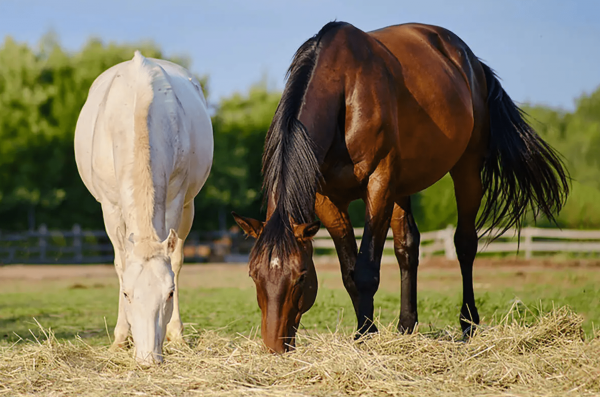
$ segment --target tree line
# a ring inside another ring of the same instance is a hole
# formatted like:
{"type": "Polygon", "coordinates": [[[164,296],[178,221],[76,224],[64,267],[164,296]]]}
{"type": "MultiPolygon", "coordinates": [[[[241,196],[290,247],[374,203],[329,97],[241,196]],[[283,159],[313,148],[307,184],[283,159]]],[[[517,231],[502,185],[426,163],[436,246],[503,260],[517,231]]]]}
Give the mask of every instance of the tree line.
{"type": "MultiPolygon", "coordinates": [[[[73,151],[73,140],[76,121],[94,79],[111,66],[132,58],[135,50],[139,48],[145,56],[168,59],[189,68],[190,60],[184,57],[167,58],[154,43],[128,44],[104,43],[97,39],[91,39],[77,52],[66,52],[52,34],[47,34],[35,48],[6,37],[0,48],[0,230],[20,230],[37,228],[42,223],[53,229],[71,228],[76,222],[86,229],[103,229],[101,208],[84,186],[77,172],[73,151]]],[[[211,100],[207,76],[199,76],[211,107],[215,142],[214,164],[208,181],[196,199],[195,230],[213,230],[226,228],[234,224],[229,214],[233,210],[247,216],[261,218],[261,158],[264,139],[281,95],[260,82],[246,90],[215,102],[211,100]]],[[[575,111],[569,112],[537,105],[523,106],[530,120],[540,135],[561,153],[573,179],[571,195],[565,208],[558,218],[559,226],[567,228],[600,228],[600,86],[590,94],[584,94],[578,99],[575,111]]],[[[413,206],[420,230],[424,231],[442,228],[457,222],[452,180],[447,176],[433,186],[413,197],[413,206]]],[[[351,215],[356,226],[363,225],[364,204],[358,201],[351,205],[351,215]]],[[[538,225],[549,226],[548,222],[541,220],[538,225]]]]}

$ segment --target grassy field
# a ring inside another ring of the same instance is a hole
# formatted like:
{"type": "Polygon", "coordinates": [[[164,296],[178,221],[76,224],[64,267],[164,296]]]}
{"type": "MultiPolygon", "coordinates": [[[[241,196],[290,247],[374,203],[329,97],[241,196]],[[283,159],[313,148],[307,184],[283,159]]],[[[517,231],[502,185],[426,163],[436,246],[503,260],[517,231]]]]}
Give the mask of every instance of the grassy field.
{"type": "Polygon", "coordinates": [[[457,395],[468,389],[471,394],[561,395],[571,390],[575,394],[600,393],[600,383],[590,380],[600,377],[600,352],[600,339],[594,330],[600,319],[600,267],[596,262],[481,260],[475,267],[475,290],[484,332],[468,344],[455,343],[460,334],[457,320],[461,302],[460,272],[457,264],[436,260],[422,263],[419,275],[419,335],[403,336],[393,332],[399,311],[399,272],[396,266],[384,265],[376,305],[377,320],[386,330],[372,342],[361,345],[354,344],[351,337],[356,321],[336,265],[318,265],[320,292],[314,306],[303,318],[298,351],[283,358],[276,358],[265,353],[257,336],[260,317],[253,284],[244,265],[195,265],[184,267],[181,279],[181,306],[188,346],[167,346],[166,364],[159,369],[145,370],[137,368],[130,351],[112,352],[107,351],[116,319],[118,282],[111,266],[0,268],[0,394],[56,393],[60,395],[125,393],[141,395],[221,394],[244,395],[306,395],[418,395],[439,390],[440,394],[457,395]],[[363,368],[353,368],[344,354],[374,366],[372,373],[363,368]],[[99,387],[86,390],[86,375],[96,379],[99,387]],[[121,382],[116,386],[101,383],[112,375],[121,382]],[[462,376],[466,377],[464,387],[457,384],[444,388],[462,376]],[[461,360],[470,361],[471,369],[459,367],[461,360]],[[380,383],[387,375],[395,378],[391,384],[380,383]],[[439,369],[427,361],[443,359],[439,369]],[[331,369],[323,364],[323,360],[331,360],[331,369]],[[486,353],[504,345],[493,355],[486,353]],[[39,383],[27,380],[33,376],[39,383]],[[405,363],[407,356],[413,364],[405,363]]]}
{"type": "MultiPolygon", "coordinates": [[[[35,278],[25,277],[0,280],[0,336],[7,341],[33,337],[28,329],[38,329],[33,317],[44,327],[52,329],[58,339],[71,339],[78,335],[95,343],[107,343],[107,326],[110,336],[116,320],[118,283],[111,267],[106,266],[100,275],[87,276],[75,271],[71,277],[68,269],[53,275],[51,267],[40,270],[32,267],[29,271],[36,274],[42,271],[45,276],[35,278]]],[[[485,261],[475,269],[475,288],[477,304],[484,323],[490,323],[496,314],[505,314],[517,300],[534,312],[541,307],[547,310],[554,306],[569,306],[585,318],[583,326],[586,334],[591,335],[594,325],[600,323],[600,267],[588,264],[541,262],[514,262],[507,265],[501,262],[485,261]]],[[[223,334],[250,334],[260,323],[260,312],[256,303],[254,286],[244,265],[195,265],[184,268],[181,278],[181,301],[182,319],[197,329],[217,330],[223,334]]],[[[422,332],[458,325],[457,318],[461,303],[461,281],[458,266],[439,262],[430,264],[422,264],[419,275],[419,313],[422,332]]],[[[317,300],[313,308],[302,318],[302,326],[308,331],[322,331],[339,328],[350,330],[355,327],[356,322],[349,298],[341,283],[338,269],[334,266],[320,266],[318,271],[320,286],[317,300]]],[[[384,325],[397,321],[399,313],[399,273],[396,266],[384,265],[382,269],[382,284],[376,296],[376,314],[384,325]]]]}

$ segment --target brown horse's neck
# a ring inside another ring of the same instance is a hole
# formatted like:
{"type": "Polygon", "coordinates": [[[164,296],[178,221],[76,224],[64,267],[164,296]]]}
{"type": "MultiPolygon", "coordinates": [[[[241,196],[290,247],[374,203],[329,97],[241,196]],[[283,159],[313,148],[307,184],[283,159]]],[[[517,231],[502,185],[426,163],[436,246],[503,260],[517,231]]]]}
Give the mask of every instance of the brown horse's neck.
{"type": "Polygon", "coordinates": [[[342,103],[342,97],[341,88],[336,85],[329,86],[326,90],[322,88],[326,85],[320,82],[328,77],[319,68],[317,63],[313,76],[305,94],[304,103],[299,113],[298,120],[306,127],[308,134],[315,144],[315,154],[321,167],[328,152],[331,146],[338,127],[339,115],[342,103]]]}
{"type": "Polygon", "coordinates": [[[268,204],[268,220],[276,211],[279,215],[277,218],[286,226],[290,221],[300,224],[314,221],[314,204],[318,185],[322,181],[321,168],[336,133],[342,95],[341,80],[327,67],[331,62],[332,57],[328,45],[328,38],[346,24],[332,23],[327,25],[315,36],[302,45],[296,54],[289,71],[289,77],[280,102],[267,135],[263,157],[264,190],[268,204]],[[339,83],[332,83],[332,78],[339,83]]]}
{"type": "MultiPolygon", "coordinates": [[[[318,164],[320,172],[326,156],[331,146],[338,127],[337,123],[339,119],[338,115],[341,107],[341,95],[336,87],[331,87],[326,91],[316,88],[320,85],[319,81],[325,76],[321,76],[319,70],[315,69],[311,81],[305,92],[303,104],[298,113],[297,119],[301,122],[305,129],[308,137],[313,143],[312,150],[318,164]]],[[[276,186],[272,191],[268,192],[267,211],[267,222],[270,218],[278,205],[278,195],[277,191],[280,186],[276,186]]],[[[305,217],[312,219],[315,217],[314,206],[310,206],[310,211],[305,217]]],[[[301,222],[302,220],[291,219],[295,222],[301,222]]],[[[315,191],[317,186],[313,186],[315,191]]],[[[313,195],[312,200],[316,198],[313,195]]]]}

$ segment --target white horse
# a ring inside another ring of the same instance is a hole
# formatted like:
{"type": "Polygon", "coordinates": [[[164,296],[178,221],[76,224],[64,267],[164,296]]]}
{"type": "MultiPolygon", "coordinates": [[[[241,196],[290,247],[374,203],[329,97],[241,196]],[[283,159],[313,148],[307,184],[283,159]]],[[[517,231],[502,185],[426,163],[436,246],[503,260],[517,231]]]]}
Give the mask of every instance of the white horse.
{"type": "Polygon", "coordinates": [[[183,261],[183,244],[191,228],[194,214],[194,199],[206,181],[212,165],[213,139],[211,122],[199,82],[185,68],[164,60],[145,58],[136,50],[133,59],[114,66],[98,77],[92,86],[77,123],[75,135],[75,157],[81,178],[92,195],[101,203],[106,230],[115,250],[115,266],[120,282],[119,310],[113,347],[122,346],[131,328],[138,362],[145,364],[162,361],[162,349],[165,337],[171,340],[182,340],[183,327],[179,313],[178,278],[183,261]]]}

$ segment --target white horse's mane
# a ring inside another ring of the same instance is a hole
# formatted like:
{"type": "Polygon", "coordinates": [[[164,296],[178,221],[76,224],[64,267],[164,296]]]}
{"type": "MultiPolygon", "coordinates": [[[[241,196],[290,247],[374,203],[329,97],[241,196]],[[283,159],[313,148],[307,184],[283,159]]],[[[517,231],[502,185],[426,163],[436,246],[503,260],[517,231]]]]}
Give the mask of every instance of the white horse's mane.
{"type": "Polygon", "coordinates": [[[141,257],[146,259],[155,255],[160,244],[156,244],[159,238],[153,225],[153,220],[155,209],[155,188],[152,176],[150,136],[148,125],[149,108],[154,98],[154,92],[152,84],[153,79],[151,68],[155,65],[149,65],[150,61],[143,57],[140,52],[136,51],[131,65],[139,70],[134,107],[134,123],[133,162],[131,170],[131,176],[133,183],[133,199],[135,204],[136,218],[141,235],[135,236],[136,242],[135,253],[141,257]]]}

